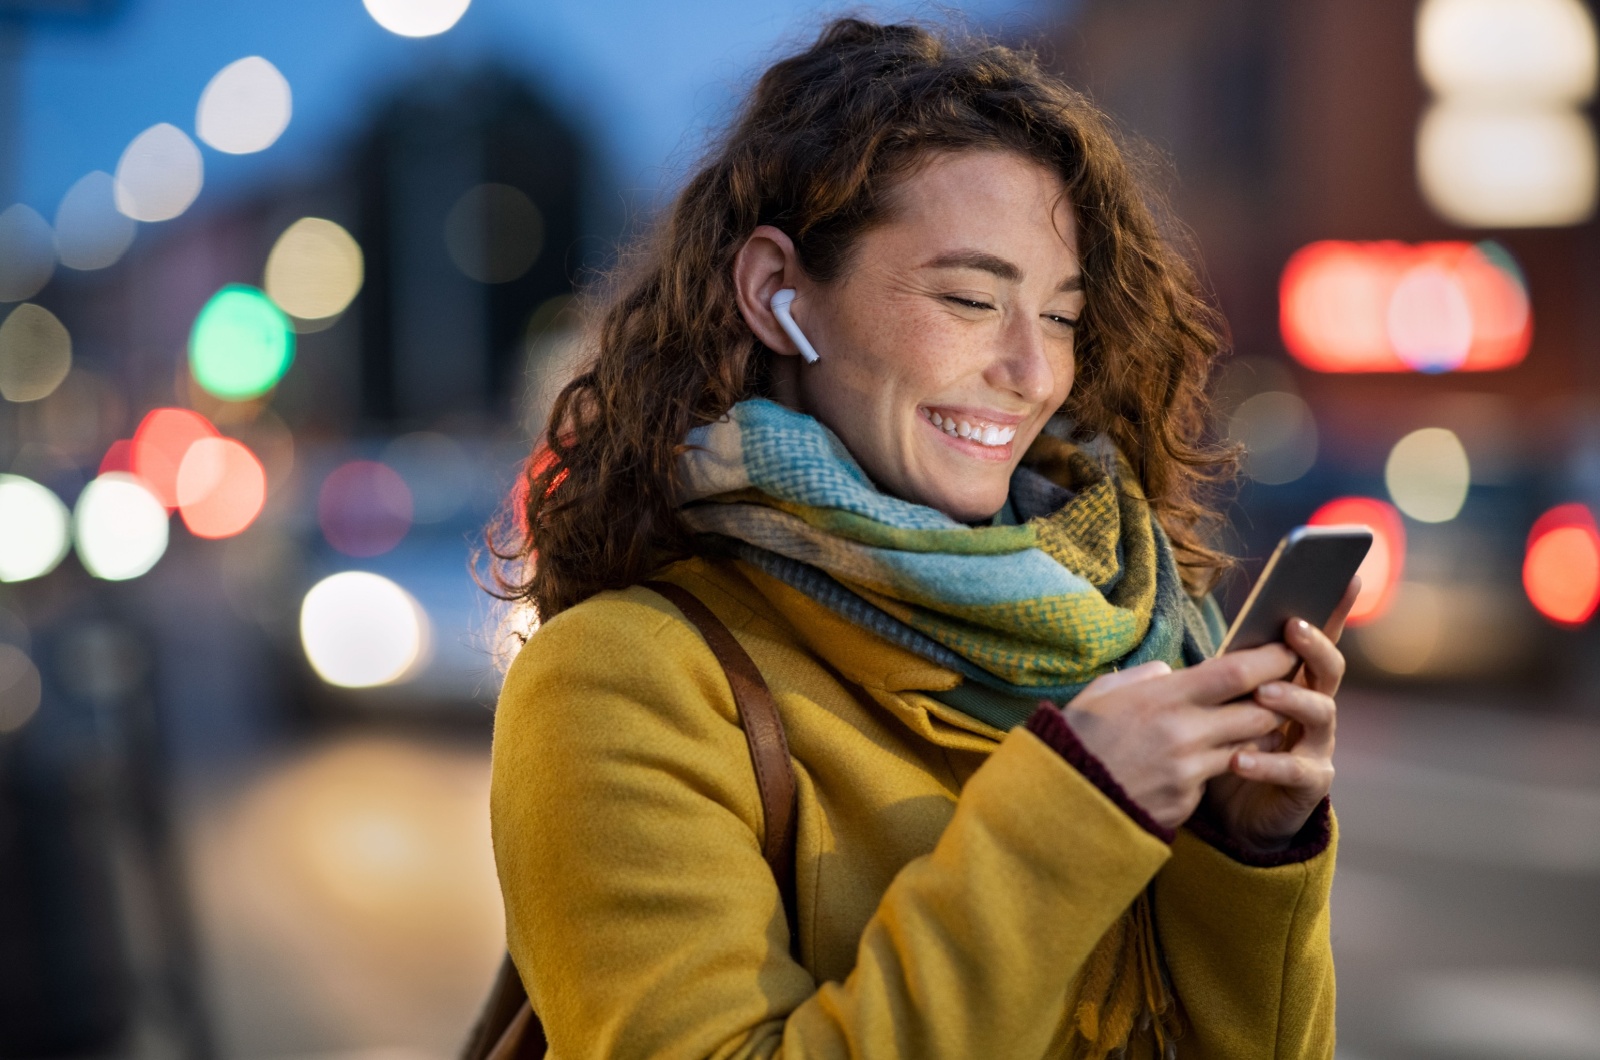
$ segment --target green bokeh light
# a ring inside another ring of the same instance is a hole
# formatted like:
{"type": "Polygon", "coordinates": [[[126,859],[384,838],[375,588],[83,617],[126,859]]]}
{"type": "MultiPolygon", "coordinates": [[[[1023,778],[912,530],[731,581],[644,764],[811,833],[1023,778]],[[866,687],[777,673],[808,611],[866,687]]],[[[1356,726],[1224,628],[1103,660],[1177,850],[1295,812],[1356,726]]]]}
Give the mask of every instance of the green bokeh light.
{"type": "Polygon", "coordinates": [[[235,283],[219,290],[198,313],[189,341],[190,368],[198,384],[217,397],[229,400],[244,400],[258,396],[272,388],[286,372],[294,355],[294,336],[288,319],[260,289],[235,283]]]}

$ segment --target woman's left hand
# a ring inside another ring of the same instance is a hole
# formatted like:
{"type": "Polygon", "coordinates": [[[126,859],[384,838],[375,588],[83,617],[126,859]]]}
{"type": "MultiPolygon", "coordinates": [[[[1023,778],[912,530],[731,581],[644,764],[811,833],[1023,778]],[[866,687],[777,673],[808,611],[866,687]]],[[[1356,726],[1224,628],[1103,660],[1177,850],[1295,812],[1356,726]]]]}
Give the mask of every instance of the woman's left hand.
{"type": "Polygon", "coordinates": [[[1287,624],[1285,642],[1305,663],[1295,681],[1271,681],[1256,689],[1255,702],[1283,716],[1287,723],[1267,740],[1234,752],[1228,773],[1210,780],[1201,811],[1247,849],[1263,853],[1285,850],[1329,791],[1334,773],[1332,758],[1335,743],[1336,709],[1334,698],[1345,671],[1345,660],[1336,645],[1359,589],[1359,579],[1354,579],[1324,630],[1318,630],[1299,619],[1287,624]]]}

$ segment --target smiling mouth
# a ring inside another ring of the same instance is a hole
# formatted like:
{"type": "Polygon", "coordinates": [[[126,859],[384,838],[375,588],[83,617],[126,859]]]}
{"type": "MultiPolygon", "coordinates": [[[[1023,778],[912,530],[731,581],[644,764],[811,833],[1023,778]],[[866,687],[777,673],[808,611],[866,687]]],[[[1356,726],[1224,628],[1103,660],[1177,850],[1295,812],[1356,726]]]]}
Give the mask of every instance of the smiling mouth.
{"type": "Polygon", "coordinates": [[[1017,432],[1015,426],[1004,426],[943,414],[933,409],[921,408],[920,411],[924,419],[953,438],[957,438],[990,448],[1005,448],[1015,437],[1017,432]]]}

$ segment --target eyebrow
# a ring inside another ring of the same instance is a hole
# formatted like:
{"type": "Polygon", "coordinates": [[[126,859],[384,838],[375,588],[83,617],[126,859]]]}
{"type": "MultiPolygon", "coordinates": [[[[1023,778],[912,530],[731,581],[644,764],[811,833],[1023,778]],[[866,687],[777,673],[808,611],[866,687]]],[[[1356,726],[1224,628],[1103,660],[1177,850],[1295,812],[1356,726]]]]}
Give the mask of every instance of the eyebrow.
{"type": "MultiPolygon", "coordinates": [[[[1018,282],[1022,277],[1021,270],[1014,264],[993,254],[975,250],[961,250],[943,254],[925,263],[924,268],[945,269],[971,269],[986,272],[1008,282],[1018,282]]],[[[1081,271],[1068,278],[1058,288],[1059,293],[1080,292],[1084,287],[1081,271]]]]}

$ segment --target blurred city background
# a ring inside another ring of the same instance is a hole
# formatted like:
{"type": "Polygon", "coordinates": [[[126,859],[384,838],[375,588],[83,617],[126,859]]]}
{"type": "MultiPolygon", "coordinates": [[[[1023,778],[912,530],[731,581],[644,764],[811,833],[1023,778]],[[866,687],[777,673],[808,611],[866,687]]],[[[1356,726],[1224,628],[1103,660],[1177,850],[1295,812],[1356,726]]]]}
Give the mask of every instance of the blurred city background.
{"type": "MultiPolygon", "coordinates": [[[[473,552],[573,361],[574,296],[669,197],[757,70],[837,11],[806,0],[585,0],[0,0],[0,1057],[430,1060],[453,1055],[490,981],[503,945],[485,802],[500,616],[472,579],[473,552]]],[[[1335,797],[1344,830],[1334,904],[1342,1060],[1600,1058],[1600,649],[1592,616],[1600,596],[1600,226],[1596,226],[1596,16],[1581,0],[982,0],[959,7],[886,5],[868,13],[957,23],[1027,45],[1114,114],[1167,194],[1233,332],[1234,352],[1217,379],[1217,432],[1248,445],[1247,476],[1230,513],[1243,570],[1226,588],[1229,613],[1279,535],[1300,522],[1368,522],[1379,532],[1348,644],[1335,797]]]]}

